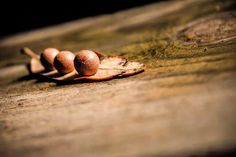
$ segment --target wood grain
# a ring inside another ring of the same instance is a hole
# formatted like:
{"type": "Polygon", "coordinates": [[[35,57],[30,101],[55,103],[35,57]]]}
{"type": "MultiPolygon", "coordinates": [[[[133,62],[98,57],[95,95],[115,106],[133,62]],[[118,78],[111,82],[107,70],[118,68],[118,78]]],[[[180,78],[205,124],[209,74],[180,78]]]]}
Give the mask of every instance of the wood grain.
{"type": "Polygon", "coordinates": [[[222,152],[236,149],[236,123],[235,119],[236,105],[236,39],[222,40],[230,35],[234,36],[236,31],[234,11],[235,2],[231,0],[221,1],[189,1],[171,1],[158,3],[99,17],[88,18],[70,23],[35,31],[24,37],[24,34],[1,40],[0,53],[0,157],[17,156],[21,157],[50,156],[110,156],[185,156],[206,154],[210,152],[222,152]],[[138,61],[146,65],[146,71],[138,75],[122,79],[93,83],[67,84],[57,84],[45,81],[40,81],[29,75],[25,64],[30,61],[19,53],[19,48],[27,46],[40,52],[47,47],[56,47],[62,50],[67,49],[75,52],[79,49],[93,49],[100,50],[108,54],[125,56],[130,60],[138,61]],[[221,22],[225,17],[229,18],[227,22],[211,30],[221,30],[221,35],[208,36],[209,31],[202,28],[202,24],[194,25],[194,29],[187,31],[192,22],[207,19],[211,16],[209,24],[216,21],[221,22]],[[204,45],[199,40],[199,35],[193,35],[195,30],[200,30],[200,25],[204,36],[204,45]],[[213,39],[223,41],[211,43],[213,39]],[[225,34],[224,28],[230,31],[225,34]],[[222,15],[223,18],[215,19],[222,15]],[[186,31],[187,34],[180,34],[186,31]]]}

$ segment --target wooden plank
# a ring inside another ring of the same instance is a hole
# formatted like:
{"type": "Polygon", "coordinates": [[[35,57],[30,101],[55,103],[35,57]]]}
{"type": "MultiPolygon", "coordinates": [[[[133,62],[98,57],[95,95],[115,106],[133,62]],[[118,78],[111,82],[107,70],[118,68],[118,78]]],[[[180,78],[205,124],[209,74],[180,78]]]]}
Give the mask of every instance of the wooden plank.
{"type": "Polygon", "coordinates": [[[0,93],[0,156],[95,156],[178,156],[199,155],[211,152],[218,152],[231,150],[236,147],[236,125],[235,116],[236,88],[235,84],[236,72],[236,18],[234,10],[235,2],[231,0],[223,1],[174,1],[158,3],[108,15],[80,20],[50,28],[32,32],[25,38],[24,34],[1,40],[0,47],[0,82],[1,86],[0,93]],[[27,46],[40,53],[45,47],[54,47],[76,51],[80,49],[95,49],[107,52],[109,54],[126,56],[129,60],[139,61],[146,64],[147,70],[143,73],[132,77],[104,82],[61,85],[50,82],[41,82],[29,76],[25,64],[29,61],[25,57],[19,54],[19,47],[27,46]]]}

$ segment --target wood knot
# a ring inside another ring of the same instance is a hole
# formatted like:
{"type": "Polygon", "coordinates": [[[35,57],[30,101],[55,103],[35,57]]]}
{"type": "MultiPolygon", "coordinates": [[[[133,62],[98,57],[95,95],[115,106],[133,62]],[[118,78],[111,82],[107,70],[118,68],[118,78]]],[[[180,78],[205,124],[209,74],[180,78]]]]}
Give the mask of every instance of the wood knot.
{"type": "Polygon", "coordinates": [[[236,12],[225,12],[223,13],[213,14],[213,15],[199,19],[188,24],[182,29],[178,32],[176,36],[177,40],[184,44],[184,45],[195,44],[197,43],[199,46],[204,45],[208,45],[215,44],[223,42],[234,39],[236,38],[236,12]]]}

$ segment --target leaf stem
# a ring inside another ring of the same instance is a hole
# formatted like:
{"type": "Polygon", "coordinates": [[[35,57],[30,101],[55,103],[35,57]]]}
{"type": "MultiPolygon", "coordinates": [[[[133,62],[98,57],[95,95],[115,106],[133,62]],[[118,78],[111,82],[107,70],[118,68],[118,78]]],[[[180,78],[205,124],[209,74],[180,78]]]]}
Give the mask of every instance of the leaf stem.
{"type": "Polygon", "coordinates": [[[39,60],[40,58],[38,54],[37,54],[27,47],[25,47],[20,50],[21,53],[26,55],[31,58],[33,58],[39,60]]]}

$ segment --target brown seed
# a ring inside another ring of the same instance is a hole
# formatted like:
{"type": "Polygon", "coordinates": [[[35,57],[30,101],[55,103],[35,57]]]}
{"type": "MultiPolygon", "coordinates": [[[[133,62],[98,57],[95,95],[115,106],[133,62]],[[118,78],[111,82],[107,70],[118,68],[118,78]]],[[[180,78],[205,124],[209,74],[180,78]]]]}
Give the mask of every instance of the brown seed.
{"type": "Polygon", "coordinates": [[[74,63],[73,63],[75,56],[72,52],[68,51],[62,51],[55,57],[54,61],[54,65],[56,69],[57,69],[59,73],[64,74],[66,74],[72,72],[74,69],[74,63]]]}
{"type": "Polygon", "coordinates": [[[97,71],[100,63],[99,56],[98,58],[97,54],[92,51],[88,50],[80,50],[76,55],[74,61],[74,66],[77,71],[80,75],[83,75],[88,76],[96,74],[97,71]]]}
{"type": "Polygon", "coordinates": [[[42,54],[41,53],[40,60],[42,64],[45,68],[45,69],[50,70],[51,70],[55,69],[53,63],[56,56],[59,52],[57,49],[53,48],[46,48],[42,54]]]}

